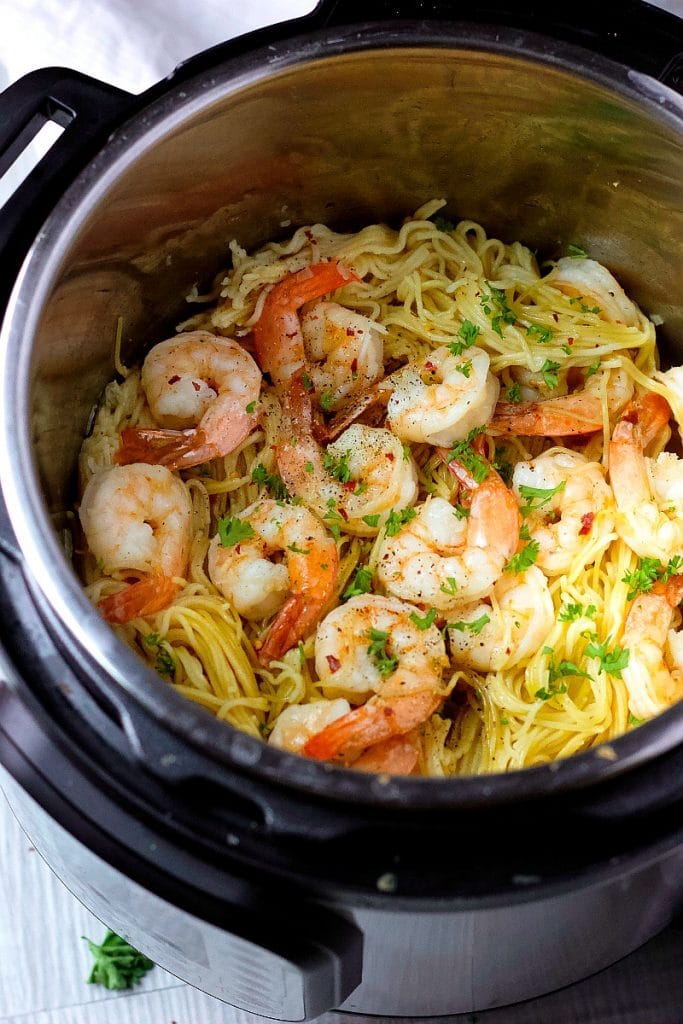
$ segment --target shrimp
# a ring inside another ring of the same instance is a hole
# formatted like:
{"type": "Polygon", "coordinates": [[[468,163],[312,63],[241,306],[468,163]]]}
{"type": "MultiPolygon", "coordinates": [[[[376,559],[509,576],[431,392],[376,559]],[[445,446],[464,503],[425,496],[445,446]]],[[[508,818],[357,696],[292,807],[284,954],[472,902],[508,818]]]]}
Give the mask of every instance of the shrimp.
{"type": "Polygon", "coordinates": [[[655,372],[654,377],[669,388],[672,408],[678,427],[682,444],[683,442],[683,366],[677,366],[663,372],[655,372]]]}
{"type": "Polygon", "coordinates": [[[283,709],[279,714],[268,740],[273,746],[295,753],[299,753],[308,740],[332,722],[346,714],[352,709],[349,703],[344,697],[331,700],[318,700],[309,704],[292,705],[283,709]]]}
{"type": "Polygon", "coordinates": [[[493,414],[500,388],[498,380],[490,371],[490,359],[485,351],[477,347],[471,347],[461,356],[454,356],[446,345],[435,350],[418,363],[413,363],[391,375],[392,391],[387,408],[387,424],[401,440],[448,446],[455,441],[464,439],[471,430],[487,422],[493,414]]]}
{"type": "Polygon", "coordinates": [[[383,376],[383,342],[376,325],[373,321],[334,302],[319,302],[304,310],[301,323],[306,352],[310,362],[309,373],[318,394],[328,393],[330,400],[330,407],[334,408],[339,401],[357,391],[362,391],[378,381],[383,376]]]}
{"type": "Polygon", "coordinates": [[[517,548],[520,518],[516,500],[494,469],[490,469],[486,478],[479,484],[471,480],[472,498],[467,518],[458,518],[452,504],[440,497],[430,497],[418,508],[416,517],[405,524],[397,535],[384,538],[378,554],[378,577],[387,592],[401,599],[427,605],[442,611],[450,610],[464,603],[481,599],[488,594],[517,548]]]}
{"type": "Polygon", "coordinates": [[[503,575],[493,586],[493,605],[479,603],[459,612],[458,622],[449,624],[447,632],[453,662],[458,666],[467,666],[481,672],[498,671],[530,660],[542,646],[555,622],[555,612],[546,577],[538,567],[532,566],[520,575],[503,575]]]}
{"type": "MultiPolygon", "coordinates": [[[[591,434],[603,429],[603,405],[601,396],[604,373],[590,376],[584,389],[564,396],[520,404],[508,403],[497,403],[494,416],[486,429],[491,436],[503,436],[508,435],[553,437],[591,434]]],[[[627,374],[621,370],[614,370],[609,372],[606,391],[608,415],[617,416],[633,396],[633,386],[627,374]]]]}
{"type": "Polygon", "coordinates": [[[399,439],[386,429],[353,424],[323,451],[313,436],[310,401],[296,376],[288,390],[284,419],[288,427],[282,430],[282,441],[277,447],[277,460],[279,471],[289,491],[301,498],[306,505],[328,522],[343,524],[345,530],[360,537],[377,535],[381,522],[393,509],[400,510],[413,504],[418,494],[417,471],[412,457],[407,456],[399,439]]]}
{"type": "Polygon", "coordinates": [[[202,331],[194,331],[163,341],[152,348],[143,363],[142,384],[153,416],[163,429],[127,428],[121,432],[121,445],[115,457],[117,463],[146,462],[166,465],[171,469],[187,468],[230,453],[248,436],[258,422],[258,413],[250,410],[259,397],[262,376],[252,357],[235,341],[202,331]]]}
{"type": "Polygon", "coordinates": [[[645,447],[667,426],[671,409],[662,396],[647,392],[631,404],[615,428],[609,446],[609,475],[617,506],[616,528],[619,535],[632,550],[642,557],[655,557],[665,563],[683,551],[683,519],[680,512],[683,507],[683,462],[672,452],[662,452],[655,458],[644,457],[645,447]]]}
{"type": "Polygon", "coordinates": [[[257,360],[263,372],[269,372],[274,385],[284,385],[307,364],[303,334],[298,312],[303,305],[359,279],[354,273],[336,260],[311,265],[299,271],[288,274],[273,286],[266,296],[261,314],[254,327],[254,340],[257,360]]]}
{"type": "Polygon", "coordinates": [[[568,572],[571,566],[580,569],[594,561],[599,551],[605,548],[613,536],[615,514],[614,497],[600,465],[569,449],[558,447],[549,450],[529,461],[520,461],[514,467],[511,487],[522,503],[523,513],[532,540],[538,543],[537,565],[550,577],[568,572]]]}
{"type": "Polygon", "coordinates": [[[607,321],[635,326],[642,315],[637,307],[627,296],[612,274],[603,265],[589,258],[564,257],[558,261],[554,271],[547,277],[547,282],[565,294],[587,299],[598,304],[601,317],[607,321]]]}
{"type": "Polygon", "coordinates": [[[90,551],[103,564],[105,576],[120,571],[142,574],[141,579],[99,602],[98,607],[108,621],[122,624],[137,616],[146,616],[162,610],[172,602],[178,591],[174,578],[184,576],[188,566],[192,535],[192,507],[190,497],[183,481],[164,466],[133,464],[109,467],[94,475],[85,488],[79,511],[80,519],[90,551]]]}
{"type": "Polygon", "coordinates": [[[671,628],[676,607],[683,597],[683,576],[674,576],[665,583],[656,583],[652,592],[640,594],[634,600],[626,620],[621,643],[629,652],[628,665],[621,671],[628,691],[629,710],[637,719],[646,720],[659,713],[683,696],[683,632],[671,628]]]}
{"type": "Polygon", "coordinates": [[[208,553],[208,567],[210,579],[243,617],[255,620],[277,613],[259,653],[259,659],[264,665],[281,656],[312,630],[332,597],[337,576],[338,560],[336,545],[318,518],[305,507],[279,504],[274,499],[261,499],[239,514],[240,539],[226,545],[220,533],[211,540],[208,553]],[[273,564],[269,558],[277,552],[284,552],[286,564],[273,564]]]}
{"type": "Polygon", "coordinates": [[[414,622],[415,608],[400,601],[377,594],[351,598],[347,603],[332,610],[319,625],[316,637],[315,665],[322,687],[344,696],[361,705],[333,722],[307,741],[302,750],[305,755],[320,760],[334,760],[347,765],[352,764],[370,748],[399,736],[404,737],[428,719],[441,704],[445,696],[442,678],[448,663],[443,636],[436,626],[421,627],[414,622]]]}

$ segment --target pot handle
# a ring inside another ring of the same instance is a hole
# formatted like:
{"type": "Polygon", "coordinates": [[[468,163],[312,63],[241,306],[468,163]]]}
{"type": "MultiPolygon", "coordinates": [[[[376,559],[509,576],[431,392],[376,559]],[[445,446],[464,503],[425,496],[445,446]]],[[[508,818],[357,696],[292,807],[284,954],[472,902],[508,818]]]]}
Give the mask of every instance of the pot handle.
{"type": "Polygon", "coordinates": [[[0,175],[5,173],[46,123],[54,122],[65,130],[7,201],[0,217],[0,255],[4,269],[0,285],[0,316],[4,310],[11,284],[41,224],[55,200],[92,155],[95,147],[130,110],[136,97],[119,89],[75,71],[61,68],[47,68],[34,71],[19,79],[0,94],[0,175]]]}
{"type": "Polygon", "coordinates": [[[643,0],[621,0],[618,7],[595,0],[576,0],[567,8],[560,4],[549,5],[540,0],[482,0],[474,6],[469,0],[322,0],[315,12],[320,22],[327,25],[341,25],[403,19],[425,21],[463,21],[506,26],[543,34],[596,51],[602,55],[652,76],[673,89],[683,93],[683,19],[653,6],[643,0]]]}

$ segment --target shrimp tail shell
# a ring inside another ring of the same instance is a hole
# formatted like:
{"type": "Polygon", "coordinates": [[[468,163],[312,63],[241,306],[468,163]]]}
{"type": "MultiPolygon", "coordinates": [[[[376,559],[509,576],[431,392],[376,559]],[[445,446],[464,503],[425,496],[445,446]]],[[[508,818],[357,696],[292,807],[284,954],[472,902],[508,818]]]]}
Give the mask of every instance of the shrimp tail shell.
{"type": "Polygon", "coordinates": [[[97,606],[104,618],[110,623],[123,624],[137,617],[145,617],[163,610],[171,604],[178,592],[178,587],[173,580],[162,574],[152,574],[128,586],[124,589],[100,601],[97,606]]]}

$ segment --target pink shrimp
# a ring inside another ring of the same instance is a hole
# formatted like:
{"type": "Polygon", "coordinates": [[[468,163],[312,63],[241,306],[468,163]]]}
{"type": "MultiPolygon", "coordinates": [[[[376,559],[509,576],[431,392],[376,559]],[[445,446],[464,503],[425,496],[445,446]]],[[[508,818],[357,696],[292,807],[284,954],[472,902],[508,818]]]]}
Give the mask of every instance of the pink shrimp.
{"type": "Polygon", "coordinates": [[[298,312],[303,305],[358,279],[354,273],[336,260],[314,264],[296,272],[290,273],[274,285],[266,297],[261,314],[254,327],[254,341],[257,360],[263,372],[269,372],[274,384],[286,384],[296,372],[304,367],[306,359],[302,330],[298,312]]]}
{"type": "Polygon", "coordinates": [[[91,478],[83,494],[79,515],[90,551],[102,564],[106,575],[121,571],[142,575],[140,579],[99,602],[98,607],[108,622],[124,623],[135,617],[153,614],[166,608],[179,592],[174,578],[183,576],[187,569],[191,544],[192,505],[186,486],[165,467],[139,464],[106,468],[91,478]]]}
{"type": "Polygon", "coordinates": [[[260,393],[261,374],[252,357],[237,342],[202,331],[193,331],[159,343],[148,354],[142,367],[142,382],[152,414],[162,428],[125,428],[121,434],[121,445],[114,459],[121,465],[138,462],[164,465],[171,469],[187,468],[230,453],[248,436],[258,423],[258,413],[254,409],[260,393]]]}
{"type": "MultiPolygon", "coordinates": [[[[301,751],[307,756],[321,760],[332,760],[348,765],[353,764],[369,749],[397,737],[404,737],[427,720],[443,701],[442,675],[448,663],[443,637],[435,624],[424,627],[415,622],[414,606],[380,595],[369,594],[352,598],[329,613],[317,628],[315,656],[316,671],[323,687],[366,702],[331,723],[308,740],[301,751]]],[[[390,746],[374,752],[378,758],[392,750],[390,746]]]]}
{"type": "Polygon", "coordinates": [[[675,609],[683,597],[683,576],[673,576],[666,583],[658,582],[649,593],[641,593],[635,598],[627,617],[621,643],[629,653],[628,665],[621,672],[627,687],[630,711],[638,719],[645,720],[662,711],[683,696],[683,634],[671,629],[675,609]]]}

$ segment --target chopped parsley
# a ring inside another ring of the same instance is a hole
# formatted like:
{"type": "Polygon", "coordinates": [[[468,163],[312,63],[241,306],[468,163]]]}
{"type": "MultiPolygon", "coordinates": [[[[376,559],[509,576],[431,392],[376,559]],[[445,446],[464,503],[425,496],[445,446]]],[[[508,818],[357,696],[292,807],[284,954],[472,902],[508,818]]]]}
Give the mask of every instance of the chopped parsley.
{"type": "Polygon", "coordinates": [[[119,990],[131,988],[150,970],[155,966],[151,960],[139,952],[126,941],[111,930],[107,930],[104,939],[99,946],[83,935],[94,958],[94,963],[87,981],[91,984],[98,984],[110,990],[119,990]]]}
{"type": "Polygon", "coordinates": [[[496,448],[493,466],[507,485],[511,485],[514,467],[510,461],[506,458],[507,452],[505,447],[496,448]]]}
{"type": "Polygon", "coordinates": [[[143,644],[150,649],[156,649],[156,653],[155,670],[161,675],[172,676],[176,668],[176,663],[170,651],[169,647],[161,638],[159,634],[153,632],[143,638],[143,644]]]}
{"type": "Polygon", "coordinates": [[[412,622],[416,625],[419,630],[424,631],[432,626],[437,615],[437,610],[433,606],[426,614],[424,617],[420,617],[416,612],[411,613],[409,617],[412,622]]]}
{"type": "Polygon", "coordinates": [[[353,581],[351,581],[342,595],[342,600],[347,600],[352,597],[356,596],[360,596],[371,592],[372,588],[373,572],[366,566],[358,566],[353,581]]]}
{"type": "Polygon", "coordinates": [[[325,389],[319,396],[319,404],[321,409],[325,412],[330,412],[332,408],[334,401],[333,393],[329,389],[325,389]]]}
{"type": "Polygon", "coordinates": [[[398,659],[389,655],[386,648],[387,643],[389,639],[389,633],[372,628],[368,632],[368,636],[371,642],[367,649],[368,653],[373,660],[381,676],[386,677],[392,674],[396,669],[398,665],[398,659]]]}
{"type": "Polygon", "coordinates": [[[255,532],[248,521],[244,521],[237,517],[231,518],[228,517],[218,520],[218,531],[222,547],[233,547],[245,540],[251,539],[255,536],[255,532]]]}
{"type": "Polygon", "coordinates": [[[540,372],[547,387],[552,390],[558,388],[558,378],[557,371],[561,368],[561,364],[551,360],[546,359],[540,369],[540,372]]]}
{"type": "Polygon", "coordinates": [[[405,524],[413,520],[417,514],[415,508],[410,507],[399,511],[392,510],[388,516],[385,528],[386,536],[391,537],[396,535],[405,524]]]}
{"type": "Polygon", "coordinates": [[[447,461],[450,462],[456,459],[470,472],[477,483],[481,483],[488,475],[491,468],[487,461],[480,456],[473,450],[471,442],[484,431],[485,427],[474,427],[464,439],[453,444],[449,452],[447,461]]]}
{"type": "Polygon", "coordinates": [[[490,289],[490,295],[482,295],[480,301],[484,312],[491,317],[491,322],[492,330],[502,338],[502,324],[512,324],[516,323],[517,318],[515,313],[510,307],[504,290],[495,288],[489,285],[490,289]]]}
{"type": "Polygon", "coordinates": [[[450,596],[454,596],[458,590],[458,586],[456,578],[452,577],[447,577],[445,585],[442,583],[439,590],[450,596]]]}
{"type": "Polygon", "coordinates": [[[617,645],[610,651],[609,648],[610,637],[602,644],[597,643],[597,634],[592,634],[591,641],[585,649],[585,656],[599,659],[601,671],[620,679],[622,670],[628,666],[629,660],[629,650],[617,645]]]}
{"type": "Polygon", "coordinates": [[[291,543],[293,544],[288,545],[288,550],[296,554],[306,555],[310,555],[310,549],[303,549],[298,547],[295,543],[291,543]]]}
{"type": "Polygon", "coordinates": [[[337,541],[340,537],[340,524],[344,522],[343,518],[340,514],[334,499],[330,498],[326,503],[328,511],[322,518],[328,523],[328,528],[337,541]]]}
{"type": "Polygon", "coordinates": [[[481,332],[480,328],[467,319],[461,325],[458,331],[458,337],[462,340],[450,342],[447,346],[452,354],[456,356],[460,355],[468,348],[474,345],[481,332]]]}
{"type": "Polygon", "coordinates": [[[460,632],[468,631],[475,635],[479,635],[486,624],[490,622],[490,617],[484,612],[480,617],[475,620],[469,621],[460,620],[453,623],[448,623],[446,629],[454,629],[460,632]]]}
{"type": "Polygon", "coordinates": [[[511,558],[504,568],[504,571],[510,572],[516,574],[520,574],[536,562],[539,551],[539,542],[535,540],[530,540],[520,551],[511,558]]]}
{"type": "Polygon", "coordinates": [[[599,359],[596,362],[588,366],[586,370],[586,378],[590,377],[596,374],[600,369],[601,363],[599,359]]]}
{"type": "Polygon", "coordinates": [[[592,619],[595,615],[597,610],[594,604],[590,604],[584,609],[581,603],[567,603],[560,612],[558,617],[559,621],[568,622],[574,621],[584,616],[592,619]]]}
{"type": "Polygon", "coordinates": [[[549,502],[558,493],[564,490],[566,486],[566,481],[561,481],[555,488],[538,488],[526,485],[520,485],[519,490],[520,496],[526,500],[526,504],[520,508],[521,515],[525,517],[541,508],[549,502]]]}
{"type": "Polygon", "coordinates": [[[650,591],[655,583],[659,581],[666,582],[683,568],[683,556],[673,556],[664,567],[658,558],[643,557],[638,559],[638,564],[635,570],[626,572],[621,581],[628,584],[631,589],[627,595],[627,600],[632,601],[638,594],[650,591]]]}
{"type": "Polygon", "coordinates": [[[638,718],[630,712],[628,719],[629,726],[635,727],[643,724],[643,720],[638,718]]]}
{"type": "MultiPolygon", "coordinates": [[[[561,681],[568,677],[576,677],[591,678],[589,674],[578,667],[574,662],[562,660],[556,664],[551,660],[548,667],[548,674],[547,687],[541,688],[534,694],[536,698],[544,701],[550,699],[554,696],[566,693],[568,688],[566,682],[561,681]]],[[[545,646],[542,653],[546,655],[553,655],[553,649],[545,646]]]]}
{"type": "Polygon", "coordinates": [[[537,340],[539,344],[548,344],[552,339],[553,335],[552,330],[548,327],[536,324],[531,324],[527,329],[527,334],[528,336],[537,340]]]}
{"type": "Polygon", "coordinates": [[[314,386],[313,382],[309,375],[304,371],[301,378],[304,388],[307,392],[311,392],[313,390],[314,386]]]}
{"type": "Polygon", "coordinates": [[[456,502],[453,508],[453,515],[457,518],[455,519],[461,520],[469,517],[470,513],[470,509],[456,502]]]}
{"type": "Polygon", "coordinates": [[[440,231],[446,233],[452,232],[455,228],[455,223],[437,214],[430,218],[435,227],[440,231]]]}
{"type": "Polygon", "coordinates": [[[252,482],[262,485],[269,489],[275,499],[283,501],[289,499],[290,495],[282,478],[277,474],[273,474],[269,473],[264,465],[260,463],[253,467],[251,475],[252,482]]]}
{"type": "Polygon", "coordinates": [[[256,401],[252,401],[246,405],[245,410],[248,414],[250,414],[254,412],[256,405],[256,401]]]}
{"type": "Polygon", "coordinates": [[[516,382],[508,388],[506,392],[506,398],[511,403],[518,404],[522,402],[521,386],[516,382]]]}
{"type": "Polygon", "coordinates": [[[567,252],[569,257],[577,259],[580,258],[587,258],[588,254],[586,250],[579,246],[574,244],[569,244],[567,247],[567,252]]]}
{"type": "Polygon", "coordinates": [[[343,483],[349,482],[351,478],[351,472],[348,461],[352,451],[348,450],[338,460],[326,451],[323,457],[323,465],[325,469],[331,477],[343,483]]]}
{"type": "Polygon", "coordinates": [[[379,522],[380,516],[379,514],[369,514],[362,517],[363,522],[371,528],[376,528],[379,522]]]}
{"type": "Polygon", "coordinates": [[[471,377],[472,367],[472,361],[471,359],[457,365],[456,369],[467,378],[471,377]]]}

